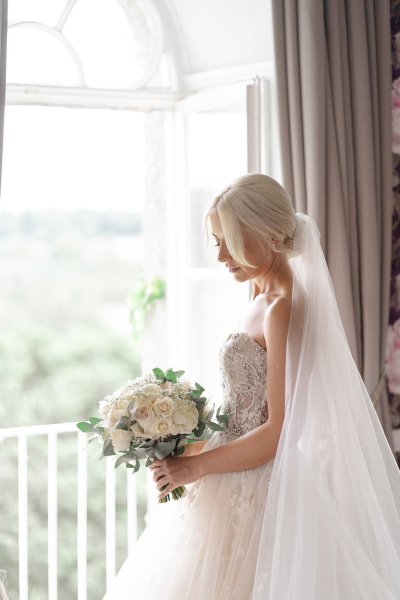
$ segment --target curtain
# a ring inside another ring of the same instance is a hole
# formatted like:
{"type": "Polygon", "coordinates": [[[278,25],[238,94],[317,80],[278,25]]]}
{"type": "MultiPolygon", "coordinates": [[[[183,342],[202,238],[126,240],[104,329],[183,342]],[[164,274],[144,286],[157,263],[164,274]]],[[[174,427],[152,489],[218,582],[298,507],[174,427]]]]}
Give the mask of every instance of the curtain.
{"type": "Polygon", "coordinates": [[[391,80],[390,9],[389,0],[359,0],[353,2],[339,0],[272,0],[272,9],[283,183],[293,199],[297,211],[305,212],[315,219],[321,232],[321,242],[332,278],[341,316],[351,350],[390,443],[393,447],[391,422],[384,373],[389,304],[390,276],[392,195],[391,190],[391,80]]]}
{"type": "Polygon", "coordinates": [[[3,147],[4,117],[6,82],[6,65],[7,31],[8,0],[0,0],[0,190],[1,188],[1,179],[2,167],[3,147]]]}

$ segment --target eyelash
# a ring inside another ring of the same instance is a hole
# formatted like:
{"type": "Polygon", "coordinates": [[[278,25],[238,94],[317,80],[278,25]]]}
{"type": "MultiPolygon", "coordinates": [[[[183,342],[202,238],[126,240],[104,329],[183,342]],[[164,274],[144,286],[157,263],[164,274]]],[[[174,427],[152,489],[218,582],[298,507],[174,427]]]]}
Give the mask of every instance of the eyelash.
{"type": "Polygon", "coordinates": [[[213,247],[218,247],[221,245],[218,243],[213,245],[215,246],[213,247]]]}

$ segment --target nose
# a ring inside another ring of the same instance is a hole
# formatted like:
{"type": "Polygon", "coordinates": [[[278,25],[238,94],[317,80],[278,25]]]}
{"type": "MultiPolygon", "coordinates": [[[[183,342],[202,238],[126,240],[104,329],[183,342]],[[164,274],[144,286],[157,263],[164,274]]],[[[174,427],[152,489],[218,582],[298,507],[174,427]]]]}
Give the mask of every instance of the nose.
{"type": "Polygon", "coordinates": [[[225,244],[226,243],[221,242],[219,248],[218,252],[217,259],[219,262],[224,262],[228,259],[232,257],[231,256],[225,244]]]}

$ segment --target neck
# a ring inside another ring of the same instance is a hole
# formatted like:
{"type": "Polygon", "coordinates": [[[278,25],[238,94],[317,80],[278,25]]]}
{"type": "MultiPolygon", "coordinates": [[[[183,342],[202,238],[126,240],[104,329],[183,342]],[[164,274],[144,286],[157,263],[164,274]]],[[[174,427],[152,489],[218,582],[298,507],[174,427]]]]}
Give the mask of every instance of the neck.
{"type": "Polygon", "coordinates": [[[256,298],[259,294],[263,294],[271,292],[279,294],[283,293],[287,293],[291,280],[291,270],[286,257],[279,253],[275,253],[271,264],[266,271],[256,275],[253,279],[253,285],[252,300],[256,298]]]}

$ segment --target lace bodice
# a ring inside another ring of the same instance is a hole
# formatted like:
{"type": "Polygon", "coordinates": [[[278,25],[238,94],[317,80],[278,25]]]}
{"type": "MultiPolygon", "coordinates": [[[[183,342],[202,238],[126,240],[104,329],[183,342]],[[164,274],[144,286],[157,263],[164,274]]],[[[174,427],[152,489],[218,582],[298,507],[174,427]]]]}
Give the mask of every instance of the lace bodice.
{"type": "Polygon", "coordinates": [[[266,363],[267,350],[259,345],[256,340],[244,332],[236,332],[230,334],[224,342],[219,354],[220,360],[220,372],[223,396],[221,409],[229,415],[228,433],[234,437],[238,437],[244,434],[265,422],[268,416],[267,408],[266,363]]]}

